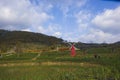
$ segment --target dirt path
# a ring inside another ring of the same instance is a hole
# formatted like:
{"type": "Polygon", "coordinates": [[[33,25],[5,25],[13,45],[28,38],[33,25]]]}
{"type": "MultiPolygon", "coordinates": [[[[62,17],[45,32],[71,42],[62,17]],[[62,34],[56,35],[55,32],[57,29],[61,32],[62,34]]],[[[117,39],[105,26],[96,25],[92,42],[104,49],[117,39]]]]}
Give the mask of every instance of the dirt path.
{"type": "Polygon", "coordinates": [[[101,66],[101,65],[89,63],[85,62],[81,63],[67,62],[43,62],[39,63],[35,62],[27,62],[23,63],[6,63],[0,64],[0,66],[6,67],[11,66],[31,66],[44,65],[48,66],[57,65],[61,66],[62,65],[76,66],[89,67],[94,67],[101,66]]]}
{"type": "Polygon", "coordinates": [[[8,54],[5,56],[10,56],[14,54],[8,54]]]}
{"type": "Polygon", "coordinates": [[[77,63],[73,62],[42,62],[41,65],[66,65],[79,66],[101,66],[97,64],[94,64],[86,62],[77,63]]]}
{"type": "Polygon", "coordinates": [[[34,61],[40,56],[42,52],[41,51],[38,55],[31,59],[34,61]]]}

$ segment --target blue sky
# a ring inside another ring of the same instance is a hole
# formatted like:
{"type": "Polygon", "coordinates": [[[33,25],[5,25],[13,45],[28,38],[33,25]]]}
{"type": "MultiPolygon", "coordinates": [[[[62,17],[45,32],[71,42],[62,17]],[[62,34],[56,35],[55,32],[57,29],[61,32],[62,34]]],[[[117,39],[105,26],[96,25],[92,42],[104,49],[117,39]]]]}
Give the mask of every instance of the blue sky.
{"type": "Polygon", "coordinates": [[[105,42],[109,43],[112,43],[118,41],[120,41],[120,3],[119,1],[109,0],[20,0],[22,1],[16,0],[0,0],[0,29],[13,30],[17,30],[34,32],[41,33],[58,37],[68,41],[73,41],[78,42],[78,41],[83,42],[90,43],[88,42],[101,43],[105,42]]]}

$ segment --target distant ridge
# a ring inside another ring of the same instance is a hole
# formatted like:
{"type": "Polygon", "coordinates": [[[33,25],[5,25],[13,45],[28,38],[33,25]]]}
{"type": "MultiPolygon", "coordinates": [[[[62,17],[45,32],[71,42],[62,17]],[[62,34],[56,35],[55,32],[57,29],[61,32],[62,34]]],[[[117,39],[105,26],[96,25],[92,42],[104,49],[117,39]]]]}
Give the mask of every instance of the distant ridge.
{"type": "Polygon", "coordinates": [[[14,31],[0,30],[0,43],[15,43],[19,42],[24,43],[37,43],[47,45],[52,45],[61,43],[64,41],[62,39],[51,36],[46,35],[41,33],[36,33],[24,31],[14,31]]]}
{"type": "Polygon", "coordinates": [[[12,31],[4,30],[0,30],[0,54],[1,52],[3,53],[7,53],[14,52],[18,53],[25,52],[40,52],[41,50],[44,51],[55,50],[56,48],[56,46],[61,45],[66,45],[63,43],[63,39],[58,38],[53,36],[49,36],[41,33],[37,33],[24,31],[12,31]]]}
{"type": "MultiPolygon", "coordinates": [[[[16,46],[18,50],[19,53],[19,51],[32,52],[39,52],[41,50],[45,51],[46,50],[54,50],[58,48],[58,47],[62,47],[62,51],[63,50],[67,48],[65,47],[70,48],[70,45],[64,40],[63,39],[52,36],[49,36],[41,33],[37,33],[24,31],[12,31],[4,30],[0,29],[0,52],[4,52],[14,50],[16,46]]],[[[105,43],[97,44],[99,43],[85,43],[79,42],[75,44],[77,45],[75,45],[78,49],[82,50],[86,50],[92,48],[111,48],[109,49],[118,48],[120,47],[120,41],[117,42],[109,44],[105,43]]],[[[70,42],[73,43],[75,42],[70,42]]]]}

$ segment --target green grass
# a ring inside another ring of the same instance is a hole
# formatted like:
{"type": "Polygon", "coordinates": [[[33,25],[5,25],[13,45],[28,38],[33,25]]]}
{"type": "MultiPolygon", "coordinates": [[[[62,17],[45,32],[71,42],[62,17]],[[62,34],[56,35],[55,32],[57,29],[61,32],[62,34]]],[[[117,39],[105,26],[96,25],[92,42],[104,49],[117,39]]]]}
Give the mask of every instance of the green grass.
{"type": "Polygon", "coordinates": [[[73,65],[75,66],[27,66],[11,67],[0,67],[0,72],[1,70],[0,76],[0,80],[118,80],[120,79],[120,75],[118,71],[116,69],[114,70],[110,68],[104,67],[98,66],[100,67],[85,67],[77,66],[73,65]]]}
{"type": "Polygon", "coordinates": [[[44,61],[57,61],[57,58],[62,57],[70,57],[70,52],[69,51],[59,52],[53,51],[55,52],[48,52],[42,53],[40,57],[38,57],[37,61],[43,62],[44,61]]]}
{"type": "Polygon", "coordinates": [[[0,58],[0,63],[8,63],[15,62],[13,63],[20,62],[30,62],[32,59],[33,58],[39,54],[37,53],[20,53],[18,54],[13,54],[11,55],[7,54],[3,54],[2,58],[0,58]],[[10,56],[7,56],[8,55],[10,56]]]}
{"type": "Polygon", "coordinates": [[[19,55],[15,54],[8,56],[5,53],[1,59],[0,57],[0,80],[120,80],[120,54],[118,53],[109,53],[104,50],[100,49],[101,50],[96,49],[92,49],[87,51],[88,53],[85,54],[80,51],[77,51],[77,55],[75,57],[71,57],[70,55],[70,51],[65,51],[59,52],[53,51],[55,52],[42,52],[40,56],[35,60],[33,61],[32,59],[38,55],[40,53],[23,53],[19,55]],[[21,65],[7,66],[1,66],[6,63],[12,63],[16,64],[17,63],[21,63],[21,65]],[[39,63],[39,65],[22,65],[22,63],[39,63]],[[57,63],[53,65],[45,64],[41,64],[44,63],[46,62],[57,63]],[[94,58],[94,54],[96,54],[100,56],[100,58],[94,58]],[[94,51],[91,51],[92,50],[94,51]],[[62,64],[63,63],[65,64],[62,64]]]}

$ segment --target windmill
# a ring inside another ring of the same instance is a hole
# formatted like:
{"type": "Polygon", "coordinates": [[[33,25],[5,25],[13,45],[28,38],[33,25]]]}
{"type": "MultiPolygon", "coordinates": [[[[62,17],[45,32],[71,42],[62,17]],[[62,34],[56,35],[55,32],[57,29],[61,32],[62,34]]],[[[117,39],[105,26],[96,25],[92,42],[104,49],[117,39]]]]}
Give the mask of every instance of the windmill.
{"type": "Polygon", "coordinates": [[[72,44],[70,49],[71,51],[71,55],[73,58],[76,54],[76,50],[74,44],[72,44]]]}
{"type": "Polygon", "coordinates": [[[79,50],[75,47],[75,43],[73,43],[65,41],[65,43],[69,44],[71,53],[71,55],[73,58],[76,54],[76,50],[79,50]]]}

